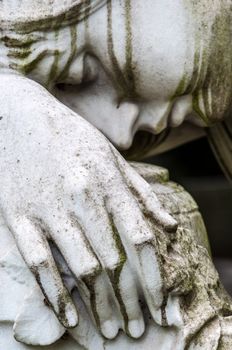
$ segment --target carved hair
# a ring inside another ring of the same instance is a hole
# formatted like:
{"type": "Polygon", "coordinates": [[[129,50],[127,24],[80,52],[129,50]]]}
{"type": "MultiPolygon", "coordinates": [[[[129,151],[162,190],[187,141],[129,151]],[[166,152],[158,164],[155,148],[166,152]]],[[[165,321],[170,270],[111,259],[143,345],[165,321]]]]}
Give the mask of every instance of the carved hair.
{"type": "MultiPolygon", "coordinates": [[[[46,32],[50,32],[50,34],[56,36],[57,30],[65,27],[70,26],[70,31],[71,41],[73,36],[72,25],[82,21],[106,4],[106,0],[13,0],[3,0],[0,4],[0,42],[4,45],[7,50],[7,56],[4,58],[1,54],[0,61],[0,66],[4,68],[10,68],[26,75],[32,71],[44,57],[53,56],[56,61],[60,53],[60,48],[51,48],[46,32]],[[18,12],[13,11],[16,7],[16,3],[18,3],[18,12]],[[43,41],[43,45],[39,44],[43,41]]],[[[51,66],[51,71],[54,69],[51,66]]],[[[51,79],[48,76],[48,81],[51,79]]]]}
{"type": "Polygon", "coordinates": [[[0,28],[3,30],[12,30],[24,33],[30,33],[37,30],[48,30],[59,28],[80,21],[84,19],[101,7],[106,3],[106,0],[4,0],[0,2],[0,28]],[[15,11],[16,7],[18,11],[15,11]]]}

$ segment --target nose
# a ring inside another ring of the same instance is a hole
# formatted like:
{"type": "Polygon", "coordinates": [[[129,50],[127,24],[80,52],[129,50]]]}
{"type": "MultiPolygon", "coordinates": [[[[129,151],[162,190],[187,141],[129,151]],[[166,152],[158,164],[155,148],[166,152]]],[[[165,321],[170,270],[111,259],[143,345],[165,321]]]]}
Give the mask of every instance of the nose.
{"type": "Polygon", "coordinates": [[[117,148],[123,150],[127,149],[131,146],[135,132],[135,125],[139,115],[139,107],[135,103],[127,102],[122,102],[119,107],[115,108],[113,117],[108,119],[111,120],[111,125],[107,129],[107,136],[117,148]]]}
{"type": "Polygon", "coordinates": [[[163,101],[156,100],[147,102],[140,104],[140,112],[139,119],[136,126],[137,130],[144,130],[150,132],[154,134],[158,134],[162,132],[167,126],[169,113],[170,113],[171,105],[170,101],[163,101]]]}

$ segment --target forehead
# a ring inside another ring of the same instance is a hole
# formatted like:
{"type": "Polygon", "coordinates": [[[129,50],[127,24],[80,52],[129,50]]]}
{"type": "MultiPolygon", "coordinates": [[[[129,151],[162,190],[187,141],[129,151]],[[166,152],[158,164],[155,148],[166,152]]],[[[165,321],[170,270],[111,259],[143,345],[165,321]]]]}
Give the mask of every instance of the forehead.
{"type": "Polygon", "coordinates": [[[115,79],[123,83],[127,91],[135,89],[135,83],[139,92],[144,92],[147,97],[150,92],[157,95],[165,93],[170,96],[174,93],[173,89],[178,87],[182,81],[190,79],[194,69],[194,60],[200,62],[202,56],[206,57],[209,51],[211,30],[216,16],[220,13],[221,9],[228,0],[162,0],[148,0],[144,1],[136,0],[110,1],[104,11],[101,10],[101,20],[95,22],[95,41],[98,46],[94,48],[97,52],[100,59],[114,75],[115,79]]]}
{"type": "Polygon", "coordinates": [[[145,2],[138,1],[136,7],[131,10],[131,23],[133,34],[132,39],[133,55],[133,59],[135,63],[135,70],[137,77],[137,86],[138,90],[145,90],[146,97],[151,92],[157,96],[164,95],[164,90],[168,96],[173,94],[183,76],[191,74],[194,52],[194,36],[192,22],[187,9],[183,2],[178,0],[175,1],[171,0],[160,1],[148,0],[145,2]]]}

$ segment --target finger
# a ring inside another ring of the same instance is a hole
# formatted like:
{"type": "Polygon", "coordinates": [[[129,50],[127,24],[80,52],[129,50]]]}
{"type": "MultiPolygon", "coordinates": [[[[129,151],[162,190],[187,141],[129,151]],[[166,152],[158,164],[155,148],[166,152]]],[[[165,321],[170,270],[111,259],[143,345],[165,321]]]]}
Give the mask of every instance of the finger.
{"type": "MultiPolygon", "coordinates": [[[[89,194],[87,199],[83,198],[82,202],[80,196],[76,199],[76,203],[78,220],[81,224],[83,231],[85,231],[87,236],[103,267],[109,274],[116,269],[119,265],[123,265],[125,260],[124,250],[120,249],[119,244],[119,238],[114,235],[107,212],[103,206],[104,204],[99,198],[94,200],[89,194]]],[[[113,288],[110,284],[109,278],[105,274],[104,278],[101,276],[95,280],[94,289],[94,296],[96,299],[96,308],[99,327],[102,333],[107,339],[114,339],[121,327],[123,317],[117,309],[117,303],[113,288]],[[102,279],[102,283],[98,282],[102,279]]]]}
{"type": "Polygon", "coordinates": [[[128,261],[123,267],[118,279],[118,289],[116,289],[118,296],[118,300],[121,301],[121,305],[124,305],[125,311],[129,321],[125,325],[125,330],[128,335],[134,338],[140,338],[143,334],[145,330],[145,327],[143,315],[141,308],[139,304],[139,298],[134,278],[132,275],[130,267],[128,261]]]}
{"type": "Polygon", "coordinates": [[[128,185],[132,192],[138,200],[141,206],[142,205],[145,212],[148,216],[153,217],[154,220],[168,232],[173,233],[171,232],[176,232],[178,224],[175,219],[162,208],[157,197],[152,190],[151,186],[119,155],[116,155],[116,158],[120,166],[120,168],[124,175],[128,185]]]}
{"type": "Polygon", "coordinates": [[[114,299],[110,299],[110,294],[112,298],[113,293],[109,284],[107,276],[102,274],[96,278],[94,286],[94,290],[96,303],[96,309],[99,319],[100,328],[103,335],[108,339],[114,339],[117,335],[119,331],[121,324],[121,320],[118,316],[118,311],[117,306],[114,299]]]}
{"type": "Polygon", "coordinates": [[[161,265],[158,259],[159,256],[156,252],[156,238],[151,228],[142,214],[138,204],[131,195],[129,191],[125,188],[123,191],[123,197],[121,193],[115,194],[108,199],[107,204],[108,209],[112,214],[115,226],[117,227],[126,249],[128,258],[132,266],[135,266],[148,305],[152,315],[155,320],[160,321],[160,314],[159,310],[163,302],[163,284],[161,274],[160,265],[161,265]]]}
{"type": "Polygon", "coordinates": [[[76,341],[82,346],[87,349],[92,350],[102,348],[104,340],[101,336],[91,318],[83,298],[80,294],[77,282],[69,268],[66,262],[57,247],[53,242],[49,242],[55,260],[59,270],[61,273],[65,285],[69,291],[78,310],[79,314],[79,319],[78,326],[74,328],[69,330],[69,332],[76,341]]]}
{"type": "MultiPolygon", "coordinates": [[[[111,218],[108,214],[104,206],[105,204],[99,200],[95,201],[93,199],[84,202],[77,206],[82,208],[77,214],[88,237],[104,268],[108,273],[113,289],[114,294],[108,287],[109,299],[115,300],[118,305],[120,314],[121,314],[117,324],[121,325],[121,319],[123,319],[122,328],[131,336],[137,338],[143,331],[143,317],[139,306],[137,292],[137,287],[132,277],[132,272],[128,264],[124,269],[127,258],[125,250],[122,243],[118,232],[115,227],[111,218]],[[128,294],[128,288],[130,285],[132,294],[128,294]],[[132,305],[134,306],[136,318],[132,311],[132,305]],[[122,284],[121,276],[122,270],[124,278],[122,284]],[[125,271],[127,271],[127,282],[123,283],[126,281],[125,271]],[[132,328],[132,320],[134,325],[132,328]]],[[[100,327],[102,328],[111,323],[110,318],[100,327]]]]}
{"type": "Polygon", "coordinates": [[[151,217],[162,227],[168,232],[173,233],[171,232],[176,232],[177,228],[177,222],[161,205],[157,197],[154,192],[152,192],[151,186],[132,169],[131,168],[130,174],[129,183],[128,181],[129,186],[133,193],[135,193],[139,203],[143,206],[144,212],[147,216],[151,217]]]}
{"type": "Polygon", "coordinates": [[[112,339],[117,335],[119,328],[115,313],[112,308],[112,306],[109,302],[108,294],[110,290],[106,276],[103,276],[101,265],[90,244],[84,230],[80,228],[80,227],[75,216],[63,218],[61,215],[53,214],[53,221],[49,220],[49,224],[50,234],[57,246],[77,281],[77,286],[82,297],[90,314],[94,319],[97,325],[107,339],[112,339]]]}
{"type": "Polygon", "coordinates": [[[159,183],[168,182],[169,180],[169,171],[166,169],[159,166],[152,164],[143,163],[131,161],[127,163],[143,178],[143,179],[149,183],[151,182],[154,183],[154,182],[159,183]]]}
{"type": "Polygon", "coordinates": [[[78,326],[73,329],[69,330],[68,332],[76,341],[79,344],[85,349],[91,350],[104,349],[105,339],[101,336],[93,322],[91,320],[81,297],[79,294],[77,289],[75,289],[72,294],[75,304],[78,308],[79,312],[79,321],[78,326]]]}
{"type": "Polygon", "coordinates": [[[46,238],[42,236],[42,231],[38,228],[38,224],[34,225],[27,217],[21,217],[14,221],[11,227],[12,232],[16,240],[19,249],[28,266],[34,275],[46,299],[53,309],[59,320],[63,325],[64,327],[68,328],[75,327],[78,322],[78,317],[76,309],[68,292],[64,286],[54,261],[48,244],[46,238]]]}
{"type": "MultiPolygon", "coordinates": [[[[110,298],[109,294],[110,286],[107,286],[107,280],[103,273],[94,278],[83,278],[82,282],[88,288],[89,298],[84,291],[83,284],[79,286],[80,294],[88,308],[92,310],[96,324],[105,338],[109,339],[113,339],[117,336],[121,323],[120,317],[115,317],[118,313],[117,305],[110,298]]],[[[138,299],[134,283],[129,286],[127,281],[127,291],[123,285],[122,292],[120,291],[120,297],[118,297],[118,301],[120,301],[120,310],[128,313],[128,316],[124,317],[128,320],[124,329],[127,333],[129,335],[135,338],[140,337],[144,331],[144,325],[143,316],[140,308],[138,305],[138,299]],[[123,303],[127,305],[127,308],[121,306],[123,303]],[[124,303],[124,298],[126,299],[126,303],[124,303]],[[131,304],[127,302],[131,300],[131,304]],[[130,291],[132,295],[129,295],[130,291]]],[[[118,285],[118,290],[121,289],[121,281],[118,285]]],[[[128,281],[128,271],[125,277],[128,281]]]]}
{"type": "Polygon", "coordinates": [[[90,316],[97,327],[104,337],[108,339],[113,339],[117,335],[119,328],[118,324],[118,320],[114,312],[116,308],[109,301],[108,290],[110,287],[107,283],[107,277],[106,279],[103,271],[97,276],[88,276],[84,277],[77,282],[78,289],[81,297],[87,309],[90,316]]]}
{"type": "Polygon", "coordinates": [[[53,213],[52,218],[54,219],[48,219],[46,222],[49,228],[50,235],[61,253],[73,274],[78,279],[88,275],[96,275],[100,273],[101,266],[96,256],[93,251],[87,238],[85,234],[80,227],[78,223],[76,218],[73,216],[70,217],[66,216],[65,217],[57,213],[53,213]]]}
{"type": "Polygon", "coordinates": [[[104,267],[108,269],[113,269],[121,263],[123,263],[126,257],[123,254],[123,247],[121,247],[118,238],[112,228],[110,219],[106,210],[104,201],[97,196],[94,197],[90,194],[88,194],[88,198],[82,198],[79,196],[75,199],[76,207],[75,214],[81,226],[98,257],[104,267]]]}

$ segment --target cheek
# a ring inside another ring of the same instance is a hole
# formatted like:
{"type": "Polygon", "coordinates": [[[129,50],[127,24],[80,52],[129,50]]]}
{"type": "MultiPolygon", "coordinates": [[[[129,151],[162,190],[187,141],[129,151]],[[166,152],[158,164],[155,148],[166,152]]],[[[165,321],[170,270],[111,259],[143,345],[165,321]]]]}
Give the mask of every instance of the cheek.
{"type": "Polygon", "coordinates": [[[139,114],[139,110],[136,104],[124,102],[117,106],[117,95],[115,90],[105,74],[101,74],[97,82],[92,83],[85,87],[71,86],[66,85],[62,91],[57,90],[56,95],[58,99],[93,125],[99,130],[119,149],[128,149],[132,143],[135,131],[134,127],[139,114]]]}

